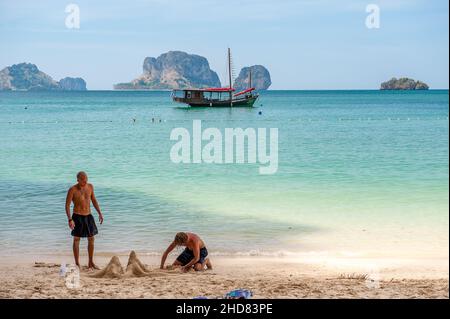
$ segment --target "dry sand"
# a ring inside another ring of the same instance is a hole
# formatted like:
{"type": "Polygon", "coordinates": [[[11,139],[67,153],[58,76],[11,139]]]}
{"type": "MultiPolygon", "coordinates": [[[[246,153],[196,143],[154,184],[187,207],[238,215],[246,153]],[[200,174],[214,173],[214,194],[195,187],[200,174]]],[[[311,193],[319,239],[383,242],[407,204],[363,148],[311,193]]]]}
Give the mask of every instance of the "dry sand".
{"type": "Polygon", "coordinates": [[[448,259],[430,260],[374,260],[351,258],[340,259],[320,258],[310,259],[263,257],[216,257],[212,259],[214,268],[210,271],[182,273],[178,270],[158,270],[159,258],[150,256],[135,256],[101,256],[95,261],[104,269],[100,271],[81,270],[80,287],[76,289],[67,288],[64,278],[59,275],[61,257],[45,257],[45,260],[3,259],[0,264],[0,298],[192,298],[196,296],[219,297],[236,288],[244,288],[252,290],[255,298],[449,298],[448,259]]]}

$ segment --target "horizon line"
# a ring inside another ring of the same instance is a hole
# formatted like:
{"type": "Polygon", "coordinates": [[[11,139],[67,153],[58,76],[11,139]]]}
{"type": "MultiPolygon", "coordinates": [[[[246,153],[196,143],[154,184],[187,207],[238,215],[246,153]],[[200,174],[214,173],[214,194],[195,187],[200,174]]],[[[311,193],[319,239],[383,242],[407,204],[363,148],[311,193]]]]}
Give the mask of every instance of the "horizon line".
{"type": "MultiPolygon", "coordinates": [[[[323,88],[325,89],[274,89],[256,90],[260,92],[271,91],[273,92],[278,91],[375,91],[398,92],[416,92],[439,91],[449,91],[449,88],[432,88],[424,90],[412,90],[404,89],[392,90],[375,88],[365,89],[352,88],[340,89],[329,89],[323,88]]],[[[132,89],[128,90],[116,89],[97,89],[75,90],[0,90],[0,92],[57,92],[88,92],[86,91],[95,92],[170,92],[173,90],[189,90],[190,88],[185,89],[132,89]]]]}

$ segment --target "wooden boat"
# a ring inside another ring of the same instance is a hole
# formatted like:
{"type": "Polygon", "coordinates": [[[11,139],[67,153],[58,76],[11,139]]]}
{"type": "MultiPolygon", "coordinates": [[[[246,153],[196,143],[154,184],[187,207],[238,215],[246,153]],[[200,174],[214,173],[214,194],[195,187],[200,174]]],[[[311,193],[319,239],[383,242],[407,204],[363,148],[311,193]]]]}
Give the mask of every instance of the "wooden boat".
{"type": "Polygon", "coordinates": [[[172,91],[172,97],[173,101],[187,104],[193,107],[252,107],[259,95],[256,92],[254,87],[251,87],[251,69],[249,73],[249,88],[239,92],[235,93],[235,90],[232,86],[231,61],[231,53],[229,48],[228,51],[228,63],[229,85],[228,87],[218,88],[188,89],[177,89],[172,91]]]}

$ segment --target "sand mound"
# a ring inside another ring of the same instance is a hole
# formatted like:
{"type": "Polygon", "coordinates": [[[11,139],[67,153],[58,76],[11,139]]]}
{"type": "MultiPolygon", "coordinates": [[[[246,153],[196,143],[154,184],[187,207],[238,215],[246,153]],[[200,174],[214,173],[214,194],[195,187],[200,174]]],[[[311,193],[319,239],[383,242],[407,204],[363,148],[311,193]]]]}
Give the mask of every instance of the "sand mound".
{"type": "Polygon", "coordinates": [[[119,259],[117,256],[114,256],[106,267],[98,272],[89,276],[96,278],[120,278],[143,277],[156,277],[169,275],[166,271],[157,269],[153,270],[149,270],[138,258],[136,253],[132,250],[129,256],[127,267],[125,271],[124,271],[119,259]]]}
{"type": "Polygon", "coordinates": [[[128,262],[126,271],[124,277],[155,277],[166,276],[170,274],[166,271],[158,269],[153,269],[151,270],[140,261],[134,251],[131,251],[128,262]]]}
{"type": "Polygon", "coordinates": [[[121,278],[124,273],[124,271],[119,259],[117,256],[113,256],[111,260],[105,268],[94,274],[90,276],[92,277],[97,278],[121,278]]]}
{"type": "Polygon", "coordinates": [[[141,277],[145,276],[150,275],[150,271],[147,268],[138,258],[135,252],[131,251],[128,262],[125,274],[126,277],[141,277]]]}

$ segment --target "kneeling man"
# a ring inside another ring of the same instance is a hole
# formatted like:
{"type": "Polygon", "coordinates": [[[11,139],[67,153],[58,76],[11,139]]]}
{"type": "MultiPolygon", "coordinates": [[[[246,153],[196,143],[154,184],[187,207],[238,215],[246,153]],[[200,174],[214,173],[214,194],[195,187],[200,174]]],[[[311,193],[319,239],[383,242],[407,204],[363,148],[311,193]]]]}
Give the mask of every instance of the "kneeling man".
{"type": "Polygon", "coordinates": [[[193,268],[197,271],[201,271],[205,269],[205,265],[208,269],[212,269],[212,265],[208,257],[208,252],[204,243],[202,239],[197,235],[193,233],[184,232],[177,233],[173,242],[171,243],[162,256],[160,268],[163,270],[166,259],[168,255],[175,247],[180,246],[186,246],[185,250],[179,255],[172,265],[174,267],[180,267],[181,265],[183,271],[186,272],[193,268]]]}

